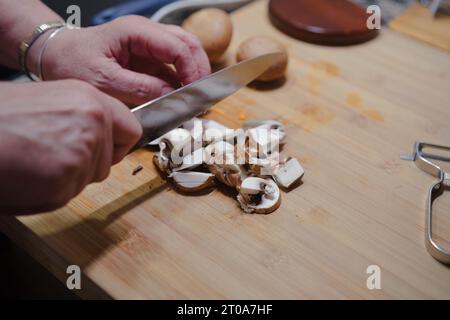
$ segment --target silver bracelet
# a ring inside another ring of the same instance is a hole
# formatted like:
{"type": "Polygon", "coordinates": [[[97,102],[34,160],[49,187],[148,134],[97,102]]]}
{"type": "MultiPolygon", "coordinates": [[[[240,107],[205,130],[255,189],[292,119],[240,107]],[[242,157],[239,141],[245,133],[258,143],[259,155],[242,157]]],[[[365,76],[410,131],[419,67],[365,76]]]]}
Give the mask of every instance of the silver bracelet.
{"type": "Polygon", "coordinates": [[[38,57],[38,68],[39,72],[38,77],[41,81],[44,81],[43,70],[43,66],[42,61],[44,53],[46,50],[51,39],[55,36],[62,30],[66,28],[66,26],[62,26],[53,31],[50,35],[45,41],[44,44],[43,44],[38,57]]]}
{"type": "Polygon", "coordinates": [[[31,80],[34,80],[32,76],[27,67],[27,60],[28,52],[30,48],[37,40],[41,36],[48,30],[58,28],[65,25],[65,23],[61,21],[57,21],[53,22],[48,22],[41,24],[35,28],[31,35],[20,43],[18,55],[19,59],[19,63],[22,69],[31,80]]]}

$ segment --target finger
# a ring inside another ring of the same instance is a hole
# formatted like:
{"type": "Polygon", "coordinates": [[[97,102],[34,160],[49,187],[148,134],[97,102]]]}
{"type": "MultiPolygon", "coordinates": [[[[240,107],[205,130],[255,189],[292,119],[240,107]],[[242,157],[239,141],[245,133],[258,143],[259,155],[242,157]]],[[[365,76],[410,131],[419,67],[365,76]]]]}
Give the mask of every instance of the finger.
{"type": "Polygon", "coordinates": [[[136,105],[144,103],[174,90],[174,88],[167,82],[162,79],[118,67],[113,70],[114,74],[114,80],[110,85],[110,86],[104,89],[105,92],[126,103],[136,105]]]}
{"type": "Polygon", "coordinates": [[[169,32],[173,34],[182,41],[186,43],[190,49],[194,59],[193,60],[197,65],[199,72],[199,77],[202,78],[207,75],[211,73],[211,68],[209,60],[207,55],[202,45],[198,39],[195,35],[185,30],[178,26],[172,25],[168,25],[164,27],[169,31],[169,32]]]}
{"type": "Polygon", "coordinates": [[[148,55],[156,59],[161,62],[175,65],[178,74],[183,84],[188,84],[200,78],[200,73],[196,63],[193,63],[193,57],[188,45],[162,27],[161,25],[141,17],[127,17],[118,21],[118,31],[125,37],[124,41],[128,46],[133,54],[140,56],[148,55]],[[131,23],[134,28],[129,28],[131,23]]]}
{"type": "Polygon", "coordinates": [[[105,104],[107,105],[111,115],[111,130],[110,130],[112,137],[112,164],[118,163],[136,143],[142,135],[142,127],[139,123],[136,118],[126,106],[119,101],[111,97],[105,95],[105,104]]]}
{"type": "Polygon", "coordinates": [[[130,67],[132,71],[134,71],[156,77],[161,79],[168,83],[171,87],[176,88],[181,87],[181,81],[173,67],[157,61],[152,60],[147,57],[133,57],[131,63],[130,67]]]}
{"type": "Polygon", "coordinates": [[[112,164],[113,156],[113,151],[114,147],[113,145],[112,122],[112,114],[109,109],[108,105],[104,105],[103,108],[105,110],[104,115],[104,123],[100,137],[99,145],[97,146],[96,165],[94,176],[92,178],[91,182],[99,182],[104,180],[109,176],[110,170],[112,164]]]}

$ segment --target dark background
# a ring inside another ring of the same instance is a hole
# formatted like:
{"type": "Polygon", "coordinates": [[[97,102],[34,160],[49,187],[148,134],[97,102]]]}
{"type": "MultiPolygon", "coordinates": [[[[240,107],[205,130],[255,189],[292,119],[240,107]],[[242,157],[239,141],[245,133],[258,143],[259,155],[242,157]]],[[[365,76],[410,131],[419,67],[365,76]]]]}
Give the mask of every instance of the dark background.
{"type": "Polygon", "coordinates": [[[126,2],[126,0],[44,0],[41,1],[51,8],[65,19],[67,18],[66,10],[68,6],[73,5],[78,5],[81,10],[81,14],[82,26],[88,26],[90,20],[95,14],[108,7],[121,3],[126,2]]]}

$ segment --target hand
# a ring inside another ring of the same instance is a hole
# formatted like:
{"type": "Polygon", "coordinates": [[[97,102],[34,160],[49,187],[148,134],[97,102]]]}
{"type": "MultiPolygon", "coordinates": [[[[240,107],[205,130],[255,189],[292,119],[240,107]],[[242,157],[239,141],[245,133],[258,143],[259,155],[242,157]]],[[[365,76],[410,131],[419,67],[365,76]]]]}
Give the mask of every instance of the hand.
{"type": "MultiPolygon", "coordinates": [[[[192,34],[175,25],[165,25],[153,22],[146,18],[137,16],[126,16],[100,26],[81,29],[63,30],[50,41],[43,58],[43,73],[46,80],[73,78],[86,81],[108,94],[129,104],[140,104],[169,92],[182,85],[188,84],[205,76],[210,73],[210,65],[206,54],[197,38],[192,34]]],[[[37,65],[36,58],[39,45],[30,52],[30,67],[37,65]]]]}
{"type": "Polygon", "coordinates": [[[117,100],[99,91],[87,83],[75,80],[66,80],[46,83],[0,83],[0,164],[0,213],[17,214],[33,213],[52,210],[62,206],[79,193],[88,183],[101,181],[108,176],[111,166],[121,160],[142,134],[142,128],[126,106],[117,100]]]}

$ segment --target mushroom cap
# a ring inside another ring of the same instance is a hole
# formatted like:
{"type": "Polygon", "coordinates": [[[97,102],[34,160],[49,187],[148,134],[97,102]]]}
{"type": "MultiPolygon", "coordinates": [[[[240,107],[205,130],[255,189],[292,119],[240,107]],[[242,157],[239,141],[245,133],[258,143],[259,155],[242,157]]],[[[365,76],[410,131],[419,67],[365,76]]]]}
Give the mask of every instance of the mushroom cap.
{"type": "Polygon", "coordinates": [[[192,14],[182,23],[182,27],[186,30],[196,35],[200,41],[211,62],[217,62],[222,56],[227,49],[231,41],[232,33],[232,23],[229,14],[223,10],[216,8],[205,8],[207,9],[202,9],[192,14]]]}
{"type": "Polygon", "coordinates": [[[278,52],[283,54],[279,58],[275,59],[272,66],[256,79],[260,81],[272,81],[281,78],[285,73],[288,63],[288,56],[287,51],[283,44],[273,38],[265,36],[254,36],[241,43],[237,52],[237,60],[238,62],[265,54],[278,52]]]}

